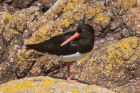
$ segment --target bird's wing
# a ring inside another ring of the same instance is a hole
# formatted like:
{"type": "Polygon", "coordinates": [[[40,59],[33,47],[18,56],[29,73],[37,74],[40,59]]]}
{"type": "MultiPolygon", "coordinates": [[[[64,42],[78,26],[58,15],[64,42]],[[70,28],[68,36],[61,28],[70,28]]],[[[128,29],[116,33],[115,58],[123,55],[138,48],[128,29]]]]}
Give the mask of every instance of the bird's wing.
{"type": "Polygon", "coordinates": [[[45,53],[46,52],[50,54],[59,55],[57,56],[62,55],[66,55],[73,54],[77,52],[77,42],[76,44],[77,40],[77,39],[74,40],[70,42],[63,46],[60,46],[62,43],[75,33],[75,31],[71,32],[69,32],[64,34],[58,35],[51,38],[50,39],[40,43],[38,45],[40,48],[40,52],[44,52],[45,53]]]}

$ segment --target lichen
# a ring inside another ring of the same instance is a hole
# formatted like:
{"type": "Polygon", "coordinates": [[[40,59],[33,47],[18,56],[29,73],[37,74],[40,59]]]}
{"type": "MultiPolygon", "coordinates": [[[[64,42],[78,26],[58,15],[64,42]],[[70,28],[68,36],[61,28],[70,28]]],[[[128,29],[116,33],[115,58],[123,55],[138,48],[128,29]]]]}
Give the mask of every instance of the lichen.
{"type": "MultiPolygon", "coordinates": [[[[101,73],[105,73],[106,75],[109,74],[114,73],[116,72],[112,72],[113,68],[117,66],[124,66],[124,63],[125,65],[127,59],[125,58],[129,58],[130,61],[130,59],[132,60],[136,59],[136,56],[135,57],[131,55],[135,54],[134,53],[134,51],[136,55],[138,53],[138,51],[132,50],[137,47],[138,48],[137,42],[138,44],[138,38],[134,37],[130,37],[132,38],[126,38],[120,42],[114,43],[116,44],[110,45],[107,49],[107,55],[104,54],[99,57],[99,60],[102,59],[106,62],[108,63],[105,63],[105,67],[104,68],[101,72],[101,73]]],[[[120,74],[118,74],[119,77],[121,73],[123,73],[125,72],[120,72],[120,74]]]]}
{"type": "Polygon", "coordinates": [[[67,27],[71,24],[67,21],[69,20],[64,19],[66,20],[62,21],[62,26],[63,24],[66,28],[67,27]]]}
{"type": "Polygon", "coordinates": [[[42,37],[44,40],[47,33],[47,29],[44,27],[44,29],[43,27],[41,31],[42,35],[42,37]]]}
{"type": "Polygon", "coordinates": [[[67,6],[68,9],[74,9],[74,7],[73,3],[69,2],[67,6]]]}
{"type": "Polygon", "coordinates": [[[20,81],[18,82],[15,80],[10,82],[10,84],[2,87],[0,90],[1,91],[7,91],[8,93],[19,92],[17,91],[21,90],[35,86],[37,87],[38,86],[44,85],[48,86],[48,85],[53,83],[54,81],[54,80],[50,78],[45,79],[41,80],[43,79],[35,79],[33,78],[32,80],[28,79],[30,80],[25,80],[25,83],[24,81],[20,81]]]}
{"type": "Polygon", "coordinates": [[[84,7],[86,13],[86,17],[89,19],[93,17],[102,12],[101,8],[99,7],[96,8],[90,7],[87,8],[87,6],[84,7]]]}
{"type": "Polygon", "coordinates": [[[131,8],[129,7],[133,7],[134,4],[138,4],[138,0],[118,0],[118,4],[122,6],[126,9],[131,8]]]}
{"type": "Polygon", "coordinates": [[[13,18],[11,14],[8,13],[5,15],[6,17],[9,21],[10,22],[14,21],[13,20],[13,18]]]}
{"type": "Polygon", "coordinates": [[[110,18],[109,15],[105,14],[107,15],[103,15],[103,13],[99,13],[101,14],[98,14],[96,19],[101,22],[105,23],[109,22],[110,18]]]}
{"type": "Polygon", "coordinates": [[[23,93],[27,92],[30,93],[44,93],[48,92],[49,93],[53,93],[57,91],[57,92],[64,93],[69,92],[74,93],[78,93],[82,92],[89,93],[90,91],[94,91],[96,93],[96,92],[99,93],[97,92],[104,93],[115,93],[112,91],[108,90],[105,88],[100,87],[95,85],[89,85],[91,86],[84,84],[75,84],[69,83],[64,80],[51,78],[49,77],[33,77],[31,78],[23,78],[25,79],[11,81],[0,86],[0,92],[9,93],[20,93],[18,92],[23,93]]]}

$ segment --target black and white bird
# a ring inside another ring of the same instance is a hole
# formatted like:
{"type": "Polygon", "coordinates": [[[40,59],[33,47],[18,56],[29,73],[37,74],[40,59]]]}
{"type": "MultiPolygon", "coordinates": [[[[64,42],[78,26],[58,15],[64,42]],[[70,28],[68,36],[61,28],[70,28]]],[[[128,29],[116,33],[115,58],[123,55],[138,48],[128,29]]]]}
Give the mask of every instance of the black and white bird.
{"type": "Polygon", "coordinates": [[[72,61],[76,61],[84,57],[89,54],[89,52],[93,49],[95,36],[94,33],[94,29],[91,25],[87,24],[81,24],[77,27],[76,31],[73,31],[58,35],[55,36],[51,38],[40,43],[34,44],[30,44],[26,45],[26,49],[28,50],[31,49],[35,50],[39,52],[45,53],[50,57],[60,59],[66,62],[67,62],[67,81],[70,82],[75,83],[79,83],[75,80],[72,80],[70,77],[70,66],[72,61]]]}

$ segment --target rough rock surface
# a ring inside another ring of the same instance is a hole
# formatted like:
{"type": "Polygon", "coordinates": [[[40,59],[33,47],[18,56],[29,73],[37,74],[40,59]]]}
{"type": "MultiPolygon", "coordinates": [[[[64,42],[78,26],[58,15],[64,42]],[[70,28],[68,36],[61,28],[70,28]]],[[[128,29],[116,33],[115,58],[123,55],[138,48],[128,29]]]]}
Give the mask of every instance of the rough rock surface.
{"type": "Polygon", "coordinates": [[[98,85],[106,87],[118,93],[122,92],[127,93],[139,92],[140,76],[140,38],[140,11],[139,4],[138,0],[127,0],[127,2],[124,0],[56,0],[24,0],[20,2],[22,0],[0,0],[0,50],[0,84],[15,79],[20,79],[25,77],[38,76],[42,75],[45,76],[62,77],[66,77],[66,64],[60,60],[50,58],[45,55],[32,50],[28,51],[25,50],[25,45],[32,43],[37,43],[56,35],[76,29],[77,25],[80,23],[88,23],[95,28],[95,33],[96,39],[94,48],[90,55],[78,61],[73,63],[71,69],[72,77],[81,81],[85,83],[98,85]]]}
{"type": "Polygon", "coordinates": [[[0,0],[0,11],[6,11],[12,13],[13,13],[19,10],[31,7],[32,6],[39,6],[40,8],[43,12],[47,11],[56,0],[0,0]]]}
{"type": "Polygon", "coordinates": [[[73,93],[114,93],[113,91],[106,89],[108,88],[103,88],[99,86],[93,85],[79,84],[75,84],[69,83],[62,79],[55,79],[48,77],[40,77],[42,76],[38,77],[26,78],[19,80],[21,79],[17,80],[14,80],[7,83],[5,83],[1,85],[0,86],[0,93],[70,93],[68,92],[73,93]]]}

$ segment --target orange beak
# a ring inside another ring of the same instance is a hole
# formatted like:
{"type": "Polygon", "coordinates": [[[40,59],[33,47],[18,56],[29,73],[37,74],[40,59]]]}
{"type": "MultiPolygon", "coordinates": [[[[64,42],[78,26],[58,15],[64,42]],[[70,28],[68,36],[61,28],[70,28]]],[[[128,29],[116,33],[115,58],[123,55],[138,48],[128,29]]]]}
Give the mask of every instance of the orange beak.
{"type": "Polygon", "coordinates": [[[60,46],[63,46],[76,38],[78,38],[80,34],[77,32],[75,34],[62,43],[60,46]]]}

